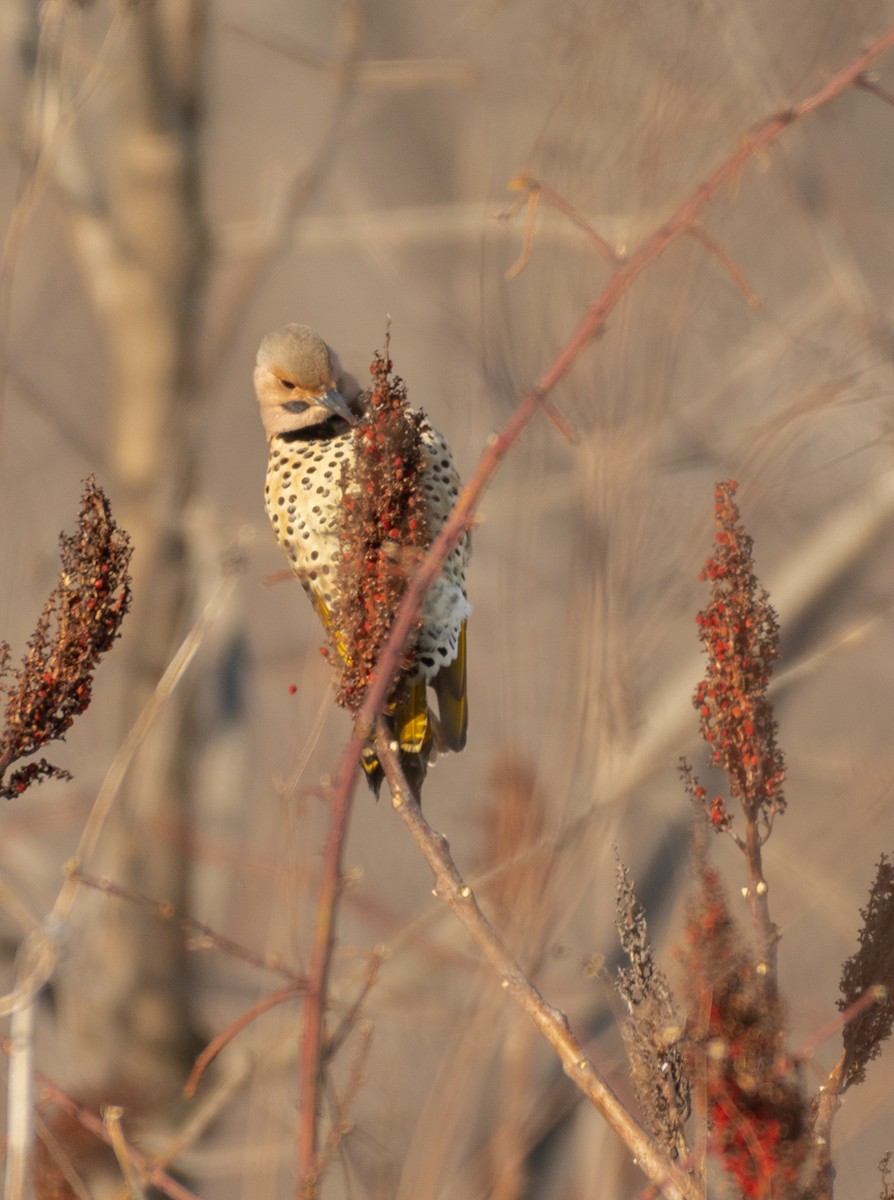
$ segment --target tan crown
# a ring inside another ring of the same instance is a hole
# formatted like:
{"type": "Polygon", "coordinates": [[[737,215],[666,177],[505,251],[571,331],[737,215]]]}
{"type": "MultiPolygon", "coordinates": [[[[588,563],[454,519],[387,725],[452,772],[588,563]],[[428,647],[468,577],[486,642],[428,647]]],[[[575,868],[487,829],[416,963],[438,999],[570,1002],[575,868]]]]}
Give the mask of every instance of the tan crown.
{"type": "Polygon", "coordinates": [[[347,420],[353,419],[349,402],[360,392],[356,381],[342,371],[338,358],[321,337],[306,325],[290,324],[267,335],[261,342],[254,371],[254,382],[262,420],[268,439],[280,434],[311,428],[338,414],[347,420]]]}

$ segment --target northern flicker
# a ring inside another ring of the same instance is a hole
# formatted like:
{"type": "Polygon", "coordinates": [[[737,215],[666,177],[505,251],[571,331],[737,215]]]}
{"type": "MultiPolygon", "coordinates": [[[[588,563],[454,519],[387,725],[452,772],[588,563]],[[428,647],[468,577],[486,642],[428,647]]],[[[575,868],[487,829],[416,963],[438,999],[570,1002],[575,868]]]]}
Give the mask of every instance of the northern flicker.
{"type": "MultiPolygon", "coordinates": [[[[356,449],[353,427],[363,416],[365,401],[355,380],[343,372],[337,357],[321,337],[306,326],[290,324],[266,336],[259,347],[253,379],[269,447],[265,497],[267,511],[278,541],[322,622],[328,627],[339,584],[339,537],[344,479],[350,480],[356,449]]],[[[460,751],[465,747],[468,715],[466,689],[466,626],[469,609],[465,589],[465,573],[471,549],[467,533],[453,550],[427,596],[417,637],[414,667],[402,698],[388,713],[409,782],[417,794],[436,750],[460,751]],[[429,685],[437,698],[437,716],[428,706],[429,685]]],[[[434,538],[449,515],[459,489],[459,480],[447,441],[423,417],[420,430],[424,465],[421,476],[426,521],[434,538]]],[[[384,774],[370,743],[361,760],[371,787],[377,794],[384,774]]]]}

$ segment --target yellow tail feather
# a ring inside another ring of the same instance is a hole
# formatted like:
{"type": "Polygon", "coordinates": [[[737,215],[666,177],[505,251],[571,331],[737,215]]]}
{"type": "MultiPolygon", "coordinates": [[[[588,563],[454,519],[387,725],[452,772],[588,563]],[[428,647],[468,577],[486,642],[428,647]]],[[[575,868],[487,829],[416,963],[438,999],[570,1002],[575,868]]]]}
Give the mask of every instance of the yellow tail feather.
{"type": "Polygon", "coordinates": [[[457,654],[453,662],[439,672],[432,682],[438,699],[439,720],[438,733],[438,743],[441,748],[453,751],[461,751],[466,743],[468,720],[468,711],[466,681],[466,624],[464,621],[460,630],[457,654]]]}
{"type": "MultiPolygon", "coordinates": [[[[466,683],[466,623],[462,622],[456,659],[436,675],[432,682],[438,699],[439,718],[436,722],[427,705],[427,685],[424,679],[413,681],[404,699],[398,705],[389,705],[387,713],[412,784],[417,791],[425,775],[434,743],[444,750],[462,751],[466,742],[468,715],[466,683]]],[[[371,786],[377,795],[384,773],[373,746],[371,742],[362,751],[361,764],[371,786]]],[[[326,603],[306,585],[307,592],[324,627],[331,632],[331,615],[326,603]]],[[[345,642],[336,630],[334,638],[338,652],[346,662],[350,661],[345,642]]]]}

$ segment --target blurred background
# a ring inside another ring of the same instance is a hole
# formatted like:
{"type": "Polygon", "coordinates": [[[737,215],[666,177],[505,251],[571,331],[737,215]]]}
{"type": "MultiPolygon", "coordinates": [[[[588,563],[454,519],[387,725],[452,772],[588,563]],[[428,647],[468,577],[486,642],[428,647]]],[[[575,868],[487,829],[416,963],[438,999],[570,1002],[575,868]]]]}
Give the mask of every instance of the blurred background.
{"type": "MultiPolygon", "coordinates": [[[[73,527],[83,478],[95,472],[134,543],[135,603],[120,644],[98,672],[94,704],[51,757],[76,778],[46,785],[0,811],[0,944],[5,988],[24,932],[48,913],[95,796],[129,728],[202,612],[200,651],[130,766],[91,869],[304,971],[325,820],[320,781],[335,772],[350,726],[332,702],[317,620],[284,568],[262,507],[266,451],[250,378],[262,334],[291,320],[313,325],[361,379],[391,317],[394,366],[470,475],[487,438],[552,359],[610,275],[604,260],[569,219],[541,204],[529,260],[517,273],[526,228],[509,181],[526,171],[554,188],[615,248],[635,249],[765,117],[815,90],[892,22],[889,2],[572,0],[346,3],[225,0],[127,3],[7,0],[0,15],[3,255],[0,264],[0,632],[18,658],[57,574],[57,533],[73,527]]],[[[690,813],[676,773],[680,754],[706,773],[690,698],[701,669],[694,619],[707,594],[697,575],[711,546],[714,480],[735,477],[759,572],[780,612],[784,646],[775,690],[790,800],[765,855],[794,1047],[828,1021],[879,853],[894,849],[892,786],[894,255],[894,108],[857,88],[785,134],[703,213],[703,230],[736,263],[761,303],[753,308],[716,257],[694,238],[680,240],[643,276],[554,395],[577,440],[536,419],[485,495],[473,537],[469,749],[436,765],[426,786],[424,807],[537,985],[567,1013],[616,1090],[630,1097],[610,986],[615,955],[613,843],[630,868],[671,974],[686,888],[690,813]]],[[[388,805],[362,793],[355,803],[333,985],[334,1023],[358,997],[378,945],[388,954],[332,1071],[325,1119],[339,1130],[323,1194],[334,1197],[633,1197],[644,1183],[432,898],[429,872],[388,805]]],[[[292,1195],[299,1003],[277,1007],[232,1041],[189,1104],[179,1094],[197,1050],[282,980],[192,940],[135,903],[83,890],[63,935],[65,952],[41,1006],[39,1065],[85,1104],[122,1103],[126,1131],[210,1200],[292,1195]]],[[[848,1100],[835,1128],[840,1195],[876,1195],[878,1158],[894,1145],[889,1050],[848,1100]]],[[[736,898],[744,870],[727,839],[712,847],[736,898]]],[[[834,1038],[804,1072],[813,1088],[838,1055],[834,1038]]],[[[71,1151],[98,1196],[103,1164],[71,1151]]],[[[878,61],[878,86],[894,94],[894,57],[878,61]]]]}

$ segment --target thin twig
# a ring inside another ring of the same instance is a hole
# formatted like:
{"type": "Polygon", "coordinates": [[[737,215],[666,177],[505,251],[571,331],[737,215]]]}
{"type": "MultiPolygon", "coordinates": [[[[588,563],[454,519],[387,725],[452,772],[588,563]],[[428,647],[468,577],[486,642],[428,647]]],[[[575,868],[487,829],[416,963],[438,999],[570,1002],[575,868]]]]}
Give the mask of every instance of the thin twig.
{"type": "Polygon", "coordinates": [[[34,1132],[32,1119],[33,1111],[34,1004],[28,1003],[13,1011],[10,1025],[9,1052],[8,1104],[5,1194],[8,1200],[27,1200],[33,1193],[30,1165],[34,1132]]]}
{"type": "Polygon", "coordinates": [[[194,1146],[217,1121],[234,1097],[241,1092],[257,1065],[255,1055],[244,1054],[233,1064],[229,1064],[219,1080],[209,1086],[202,1098],[191,1107],[191,1115],[181,1124],[167,1141],[162,1149],[152,1156],[155,1169],[163,1169],[182,1156],[184,1152],[194,1146]]]}
{"type": "Polygon", "coordinates": [[[237,547],[226,559],[222,575],[196,621],[183,640],[112,761],[85,826],[74,856],[67,866],[68,876],[53,907],[51,916],[54,921],[64,921],[69,914],[79,886],[75,876],[82,863],[89,860],[97,844],[106,820],[136,753],[157,720],[162,710],[181,681],[208,634],[218,620],[243,570],[242,553],[237,547]]]}
{"type": "Polygon", "coordinates": [[[122,1121],[124,1109],[117,1105],[107,1105],[102,1112],[103,1124],[109,1136],[109,1141],[126,1184],[130,1200],[145,1200],[145,1193],[123,1131],[122,1121]]]}
{"type": "Polygon", "coordinates": [[[519,275],[529,260],[536,229],[536,215],[540,199],[544,197],[551,206],[564,215],[591,240],[602,257],[613,267],[619,266],[624,260],[624,255],[620,253],[601,235],[593,227],[571,203],[548,185],[525,173],[511,180],[509,186],[511,190],[525,191],[525,195],[519,199],[508,209],[495,214],[495,219],[503,220],[514,215],[524,207],[526,211],[522,251],[515,264],[506,271],[505,276],[509,281],[519,275]]]}
{"type": "Polygon", "coordinates": [[[386,948],[380,946],[375,948],[370,955],[364,980],[357,996],[341,1020],[334,1033],[326,1040],[325,1055],[328,1060],[333,1058],[358,1021],[367,997],[377,982],[381,965],[387,956],[386,948]]]}
{"type": "Polygon", "coordinates": [[[299,1051],[299,1097],[297,1158],[299,1194],[308,1200],[317,1194],[318,1165],[317,1161],[318,1119],[324,1062],[323,1025],[328,995],[328,982],[334,949],[336,917],[342,882],[342,857],[352,803],[352,787],[337,789],[329,801],[329,823],[318,890],[313,939],[307,976],[307,988],[302,1017],[302,1030],[299,1051]]]}
{"type": "Polygon", "coordinates": [[[353,1123],[347,1115],[350,1111],[362,1086],[366,1080],[366,1066],[372,1041],[373,1022],[367,1020],[361,1025],[359,1033],[359,1046],[354,1057],[345,1091],[339,1096],[332,1095],[330,1126],[325,1146],[320,1155],[320,1166],[322,1171],[328,1166],[336,1152],[340,1150],[345,1137],[353,1128],[353,1123]]]}
{"type": "Polygon", "coordinates": [[[873,73],[862,73],[855,81],[855,86],[872,94],[889,105],[894,106],[894,94],[879,86],[877,79],[873,73]]]}
{"type": "Polygon", "coordinates": [[[72,1200],[94,1200],[94,1197],[74,1167],[69,1153],[39,1113],[35,1113],[34,1120],[36,1133],[51,1164],[62,1177],[70,1192],[72,1200]]]}
{"type": "Polygon", "coordinates": [[[720,245],[696,224],[687,229],[688,234],[701,244],[723,267],[742,294],[749,306],[755,310],[759,308],[761,304],[760,298],[750,285],[742,270],[720,245]]]}
{"type": "MultiPolygon", "coordinates": [[[[466,87],[472,84],[479,73],[477,66],[469,60],[444,58],[402,58],[387,59],[358,59],[353,67],[358,88],[399,91],[429,87],[466,87]]],[[[344,70],[345,56],[317,52],[303,42],[287,38],[280,32],[273,36],[231,21],[225,26],[231,32],[271,51],[326,74],[337,76],[344,70]]]]}
{"type": "Polygon", "coordinates": [[[289,982],[295,990],[304,987],[304,979],[282,962],[278,955],[268,954],[262,955],[218,933],[210,926],[196,919],[179,914],[169,902],[156,900],[131,889],[114,883],[105,876],[96,877],[69,866],[67,874],[82,885],[123,900],[164,922],[173,922],[186,933],[194,935],[187,944],[188,949],[213,949],[255,968],[276,973],[289,982]]]}
{"type": "Polygon", "coordinates": [[[345,124],[357,91],[357,68],[363,32],[364,5],[362,0],[351,0],[346,6],[343,18],[343,45],[333,61],[338,90],[329,116],[310,161],[296,166],[277,196],[267,219],[264,240],[245,264],[241,281],[222,318],[212,344],[205,376],[210,381],[223,362],[228,348],[235,343],[234,334],[248,306],[286,245],[296,222],[327,177],[336,151],[340,148],[345,124]]]}
{"type": "Polygon", "coordinates": [[[114,62],[129,22],[129,14],[123,7],[114,12],[100,46],[91,56],[89,69],[73,97],[64,103],[60,85],[62,74],[59,58],[67,36],[68,6],[59,2],[42,6],[33,73],[32,100],[22,174],[14,207],[0,249],[0,411],[4,403],[7,367],[7,349],[11,296],[15,272],[26,234],[44,188],[51,179],[52,171],[64,138],[114,62]]]}
{"type": "MultiPolygon", "coordinates": [[[[44,1093],[58,1107],[74,1118],[89,1132],[108,1145],[112,1145],[111,1137],[99,1116],[77,1102],[44,1073],[36,1070],[35,1079],[44,1093]]],[[[122,1142],[131,1161],[140,1173],[145,1184],[158,1189],[173,1200],[199,1200],[196,1194],[155,1165],[150,1158],[124,1139],[122,1134],[122,1142]]]]}
{"type": "Polygon", "coordinates": [[[401,770],[397,750],[384,718],[377,718],[376,748],[392,793],[392,803],[429,864],[435,879],[435,894],[456,915],[497,974],[503,989],[532,1021],[555,1050],[568,1077],[593,1104],[629,1148],[643,1171],[669,1200],[697,1200],[701,1195],[700,1183],[686,1176],[668,1160],[611,1090],[572,1031],[565,1014],[548,1003],[508,951],[479,906],[471,888],[464,881],[451,856],[446,839],[428,824],[401,770]]]}
{"type": "Polygon", "coordinates": [[[813,1033],[802,1045],[794,1056],[797,1061],[805,1062],[812,1058],[819,1045],[841,1031],[846,1025],[855,1020],[872,1005],[885,1001],[885,987],[877,986],[868,988],[859,998],[813,1033]]]}
{"type": "MultiPolygon", "coordinates": [[[[512,281],[524,270],[529,261],[536,230],[536,217],[540,196],[539,190],[534,186],[527,185],[527,195],[517,203],[525,208],[525,218],[523,232],[522,248],[516,261],[505,271],[504,276],[507,281],[512,281]]],[[[497,215],[501,217],[511,215],[511,211],[497,215]]],[[[516,186],[516,181],[511,181],[509,185],[511,189],[516,186]]],[[[518,210],[514,205],[513,209],[518,210]]]]}
{"type": "Polygon", "coordinates": [[[225,1029],[215,1036],[197,1057],[183,1090],[184,1097],[188,1099],[193,1097],[202,1078],[209,1065],[235,1036],[266,1012],[290,999],[303,994],[305,985],[292,984],[267,996],[246,1010],[225,1029]]]}

